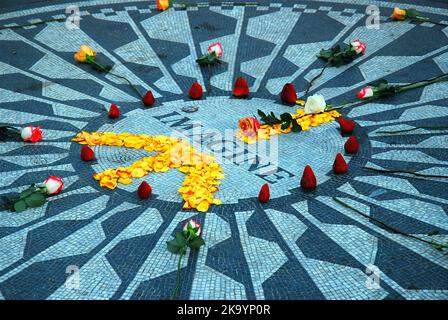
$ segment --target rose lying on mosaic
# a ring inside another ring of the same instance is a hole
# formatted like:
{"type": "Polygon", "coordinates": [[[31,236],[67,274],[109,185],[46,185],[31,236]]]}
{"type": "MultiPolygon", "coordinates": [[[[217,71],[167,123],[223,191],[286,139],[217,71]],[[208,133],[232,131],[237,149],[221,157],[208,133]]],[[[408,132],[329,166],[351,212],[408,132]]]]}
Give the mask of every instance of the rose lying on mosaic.
{"type": "Polygon", "coordinates": [[[41,126],[35,127],[31,125],[25,127],[20,130],[12,125],[6,124],[0,124],[0,141],[5,141],[10,138],[14,138],[20,136],[24,142],[36,143],[42,139],[43,134],[41,128],[41,126]]]}
{"type": "Polygon", "coordinates": [[[41,206],[47,202],[46,196],[52,196],[60,193],[63,187],[64,183],[60,177],[54,176],[49,176],[41,185],[37,186],[33,184],[27,189],[21,192],[18,197],[3,197],[5,201],[6,207],[11,210],[17,212],[21,212],[27,209],[28,207],[33,208],[41,206]]]}
{"type": "Polygon", "coordinates": [[[189,219],[184,225],[181,231],[177,232],[174,239],[170,241],[167,241],[167,246],[169,251],[174,254],[179,254],[177,275],[176,280],[176,285],[174,289],[172,294],[171,299],[175,299],[180,286],[180,279],[181,261],[183,256],[186,252],[187,248],[189,248],[192,250],[199,250],[205,243],[201,236],[202,231],[202,227],[199,223],[192,219],[189,219]]]}
{"type": "Polygon", "coordinates": [[[282,102],[288,104],[298,104],[303,106],[306,102],[302,100],[297,100],[297,94],[294,85],[291,83],[286,83],[283,87],[282,92],[281,90],[280,97],[282,102]]]}
{"type": "Polygon", "coordinates": [[[359,40],[353,41],[342,50],[340,45],[336,45],[335,47],[328,49],[322,49],[317,57],[327,62],[320,72],[320,73],[315,76],[309,83],[305,93],[307,95],[313,84],[323,73],[328,66],[340,67],[340,66],[348,64],[352,62],[361,55],[365,53],[366,49],[366,44],[359,40]]]}
{"type": "Polygon", "coordinates": [[[409,19],[408,20],[420,22],[429,22],[435,24],[444,26],[448,26],[448,24],[446,23],[431,20],[428,18],[422,16],[421,13],[414,9],[400,9],[399,7],[395,7],[392,13],[391,17],[393,20],[402,21],[409,19]]]}
{"type": "Polygon", "coordinates": [[[188,209],[194,208],[202,213],[208,211],[210,205],[218,205],[222,202],[214,197],[214,193],[218,191],[219,180],[224,178],[221,167],[215,162],[215,158],[209,155],[203,154],[194,149],[188,142],[174,137],[160,136],[153,136],[125,133],[95,133],[81,132],[72,140],[84,145],[95,146],[101,145],[123,147],[137,149],[144,149],[149,152],[158,152],[158,154],[140,159],[128,167],[119,167],[115,169],[108,169],[94,175],[94,179],[100,181],[100,186],[104,188],[115,189],[119,183],[130,184],[133,178],[141,178],[151,172],[164,172],[176,167],[181,172],[187,174],[181,188],[178,190],[185,202],[183,208],[188,209]]]}
{"type": "Polygon", "coordinates": [[[310,126],[313,127],[318,126],[324,123],[331,122],[342,115],[335,110],[330,110],[334,107],[331,105],[326,105],[325,99],[320,95],[315,95],[308,98],[303,109],[297,109],[295,114],[289,113],[284,113],[277,117],[273,112],[266,114],[262,111],[258,109],[258,114],[263,124],[260,124],[256,118],[251,117],[240,119],[238,125],[239,129],[236,134],[238,139],[246,143],[253,144],[259,139],[269,140],[270,136],[308,130],[310,126]]]}
{"type": "Polygon", "coordinates": [[[112,72],[113,67],[111,66],[101,64],[96,61],[96,52],[89,46],[82,44],[78,52],[74,54],[74,59],[78,62],[82,63],[86,63],[90,65],[99,72],[104,72],[121,79],[126,81],[137,94],[142,100],[143,98],[140,92],[133,84],[130,80],[125,77],[118,74],[112,72]]]}
{"type": "Polygon", "coordinates": [[[448,72],[439,76],[426,80],[424,80],[404,85],[393,85],[389,84],[387,80],[383,79],[378,80],[369,84],[364,88],[357,91],[357,97],[362,100],[369,99],[374,99],[392,96],[396,94],[423,87],[436,83],[444,81],[448,81],[448,72]]]}

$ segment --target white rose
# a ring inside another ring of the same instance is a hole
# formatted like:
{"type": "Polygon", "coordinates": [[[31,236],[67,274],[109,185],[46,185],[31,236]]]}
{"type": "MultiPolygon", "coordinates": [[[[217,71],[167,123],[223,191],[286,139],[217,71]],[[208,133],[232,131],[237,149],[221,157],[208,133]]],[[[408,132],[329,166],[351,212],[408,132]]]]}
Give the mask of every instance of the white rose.
{"type": "Polygon", "coordinates": [[[316,94],[315,95],[308,97],[304,107],[305,113],[310,114],[314,114],[319,113],[324,111],[326,107],[326,103],[324,98],[322,95],[316,94]]]}
{"type": "Polygon", "coordinates": [[[188,232],[188,227],[190,226],[191,229],[198,228],[198,229],[195,234],[196,238],[197,237],[201,234],[202,228],[200,224],[194,220],[193,219],[189,219],[185,224],[183,228],[183,231],[188,232]]]}
{"type": "Polygon", "coordinates": [[[46,188],[46,191],[48,195],[55,195],[59,193],[61,191],[64,184],[64,183],[60,177],[52,176],[50,176],[50,177],[46,179],[42,185],[42,187],[46,188]]]}

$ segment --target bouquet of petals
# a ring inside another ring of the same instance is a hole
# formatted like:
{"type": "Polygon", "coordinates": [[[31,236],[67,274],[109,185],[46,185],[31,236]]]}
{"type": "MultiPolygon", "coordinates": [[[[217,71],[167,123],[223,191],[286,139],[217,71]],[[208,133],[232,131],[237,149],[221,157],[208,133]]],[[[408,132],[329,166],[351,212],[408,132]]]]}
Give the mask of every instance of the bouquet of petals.
{"type": "Polygon", "coordinates": [[[167,246],[169,251],[175,254],[179,254],[177,276],[176,285],[173,291],[171,298],[175,299],[180,286],[180,277],[181,261],[183,256],[186,252],[187,248],[194,250],[199,250],[205,243],[201,236],[202,231],[202,227],[199,223],[192,219],[189,219],[183,227],[182,231],[177,232],[174,239],[170,241],[167,241],[167,246]]]}
{"type": "Polygon", "coordinates": [[[41,206],[47,201],[45,196],[50,196],[54,195],[59,194],[63,187],[64,183],[60,177],[54,176],[49,176],[41,185],[37,186],[33,184],[27,189],[23,191],[16,197],[4,197],[6,204],[7,208],[13,211],[17,212],[21,212],[25,210],[29,207],[33,208],[41,206]]]}

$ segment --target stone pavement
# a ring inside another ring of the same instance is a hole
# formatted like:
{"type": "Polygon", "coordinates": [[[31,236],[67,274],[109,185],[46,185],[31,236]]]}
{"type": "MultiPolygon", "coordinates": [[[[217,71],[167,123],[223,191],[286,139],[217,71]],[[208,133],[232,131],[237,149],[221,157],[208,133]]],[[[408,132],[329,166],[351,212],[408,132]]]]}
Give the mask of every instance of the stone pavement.
{"type": "MultiPolygon", "coordinates": [[[[262,161],[222,161],[225,177],[216,196],[224,202],[204,213],[182,210],[182,200],[177,190],[184,179],[180,172],[155,173],[113,191],[101,188],[91,175],[106,168],[127,165],[148,154],[143,151],[112,147],[95,147],[96,161],[92,163],[79,161],[80,145],[70,141],[80,131],[105,131],[168,135],[183,133],[194,137],[195,123],[201,127],[200,137],[208,146],[233,140],[225,131],[235,129],[239,118],[256,114],[256,109],[281,113],[287,110],[277,96],[285,82],[292,82],[300,93],[324,64],[314,56],[321,49],[360,38],[368,45],[366,54],[347,66],[327,69],[310,92],[323,94],[330,104],[353,99],[355,90],[383,77],[395,84],[418,81],[448,72],[448,28],[428,23],[394,22],[388,19],[394,4],[388,1],[357,0],[347,4],[340,0],[259,2],[255,4],[203,1],[184,10],[176,7],[159,14],[151,1],[94,0],[77,2],[81,13],[80,29],[67,30],[61,21],[0,31],[0,121],[20,126],[28,124],[43,125],[44,140],[32,145],[17,140],[0,144],[0,195],[13,193],[50,175],[60,175],[66,183],[63,192],[43,206],[20,213],[0,211],[0,299],[168,299],[175,282],[178,258],[167,251],[165,242],[170,239],[190,216],[203,224],[206,246],[183,259],[180,299],[448,299],[448,257],[444,252],[390,231],[332,200],[336,196],[365,213],[406,233],[447,243],[448,221],[447,179],[406,174],[382,174],[366,170],[364,166],[394,170],[409,170],[424,174],[448,175],[447,130],[416,130],[393,135],[379,132],[448,123],[448,83],[441,83],[342,111],[345,116],[356,121],[361,151],[349,158],[349,174],[335,177],[330,169],[336,153],[342,152],[346,137],[341,137],[336,123],[329,123],[305,132],[278,137],[278,171],[264,176],[262,161]],[[91,45],[98,53],[98,60],[114,65],[115,71],[129,78],[142,93],[152,89],[157,100],[156,108],[145,109],[126,82],[74,62],[73,55],[82,43],[91,45]],[[191,101],[186,94],[194,80],[205,85],[209,73],[199,68],[194,60],[212,43],[220,41],[224,49],[223,64],[213,69],[211,80],[212,89],[202,101],[191,101]],[[320,183],[316,191],[304,193],[298,186],[304,165],[311,164],[320,183]],[[238,75],[247,78],[252,92],[248,100],[231,99],[232,85],[238,75]],[[365,9],[370,3],[380,7],[380,29],[365,28],[365,9]],[[138,200],[135,191],[142,180],[148,181],[156,195],[149,201],[138,200]],[[258,204],[257,193],[266,181],[271,185],[271,201],[265,205],[258,204]],[[107,118],[106,111],[113,102],[121,107],[122,115],[116,122],[107,118]],[[379,270],[379,288],[367,286],[369,270],[379,270]],[[67,280],[71,271],[79,269],[79,287],[73,288],[67,280]],[[185,106],[200,107],[194,114],[180,111],[185,106]]],[[[55,4],[46,1],[16,2],[6,1],[0,15],[0,25],[8,26],[64,17],[68,2],[55,4]]],[[[443,1],[400,1],[400,6],[413,3],[425,15],[439,21],[448,21],[448,8],[443,1]]],[[[246,146],[243,154],[258,154],[246,146]]]]}

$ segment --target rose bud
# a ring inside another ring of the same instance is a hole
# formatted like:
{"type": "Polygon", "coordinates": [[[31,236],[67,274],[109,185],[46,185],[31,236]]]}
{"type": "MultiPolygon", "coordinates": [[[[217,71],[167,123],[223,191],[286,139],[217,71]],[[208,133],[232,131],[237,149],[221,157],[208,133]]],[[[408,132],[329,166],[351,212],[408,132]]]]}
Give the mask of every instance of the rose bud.
{"type": "Polygon", "coordinates": [[[242,77],[238,77],[236,80],[233,91],[233,95],[236,97],[247,97],[249,94],[249,88],[246,79],[245,79],[242,77]]]}
{"type": "Polygon", "coordinates": [[[29,141],[33,143],[34,143],[42,139],[42,131],[40,130],[41,126],[35,127],[31,125],[29,125],[21,130],[21,137],[25,142],[29,141]]]}
{"type": "Polygon", "coordinates": [[[306,190],[310,190],[316,188],[317,184],[317,180],[315,175],[312,169],[309,165],[307,165],[304,170],[303,173],[300,184],[301,184],[302,189],[306,190]]]}
{"type": "Polygon", "coordinates": [[[145,181],[143,181],[138,188],[137,193],[140,199],[145,199],[149,198],[152,194],[152,189],[150,185],[145,181]]]}
{"type": "Polygon", "coordinates": [[[406,19],[406,10],[400,9],[399,7],[395,7],[391,16],[394,20],[398,20],[401,21],[406,19]]]}
{"type": "Polygon", "coordinates": [[[280,95],[283,102],[290,103],[295,103],[297,100],[297,94],[295,89],[292,83],[286,83],[284,86],[280,95]]]}
{"type": "Polygon", "coordinates": [[[338,153],[333,164],[333,172],[337,174],[342,174],[347,172],[348,170],[348,166],[344,158],[341,153],[338,153]]]}
{"type": "Polygon", "coordinates": [[[188,233],[189,228],[192,229],[198,228],[198,230],[194,233],[195,235],[195,237],[199,237],[202,231],[202,227],[199,223],[192,219],[190,219],[184,224],[183,229],[184,232],[188,233]]]}
{"type": "Polygon", "coordinates": [[[46,189],[47,196],[48,195],[54,195],[59,194],[63,187],[64,183],[60,177],[55,176],[51,176],[47,178],[42,185],[42,187],[46,189]]]}
{"type": "Polygon", "coordinates": [[[256,136],[260,127],[260,125],[257,119],[253,117],[247,117],[239,120],[238,125],[239,128],[244,135],[249,136],[256,136]]]}
{"type": "Polygon", "coordinates": [[[149,90],[145,95],[142,100],[144,105],[147,106],[152,106],[154,104],[155,100],[154,96],[153,95],[152,91],[149,90]]]}
{"type": "Polygon", "coordinates": [[[93,150],[88,146],[86,145],[84,145],[81,150],[81,154],[80,155],[82,160],[85,161],[89,161],[93,160],[95,155],[93,150]]]}
{"type": "Polygon", "coordinates": [[[120,115],[120,111],[117,105],[115,104],[111,104],[108,114],[109,118],[114,119],[119,117],[120,115]]]}
{"type": "Polygon", "coordinates": [[[199,99],[202,97],[203,93],[203,89],[201,85],[197,82],[194,82],[190,89],[189,90],[189,97],[192,99],[199,99]]]}
{"type": "Polygon", "coordinates": [[[325,111],[326,106],[326,102],[323,96],[319,94],[315,94],[315,95],[308,97],[308,98],[305,104],[304,109],[305,113],[310,114],[315,114],[320,113],[325,111]]]}
{"type": "Polygon", "coordinates": [[[366,99],[374,96],[374,92],[372,87],[368,86],[362,89],[357,91],[357,97],[360,99],[366,99]]]}
{"type": "Polygon", "coordinates": [[[214,54],[218,57],[221,57],[223,53],[223,49],[220,43],[218,42],[213,44],[208,47],[208,53],[216,53],[214,54]]]}
{"type": "Polygon", "coordinates": [[[259,202],[263,203],[267,203],[269,201],[270,197],[270,191],[269,186],[266,182],[262,187],[259,193],[259,197],[258,195],[259,202]]]}
{"type": "Polygon", "coordinates": [[[344,145],[344,148],[347,154],[356,154],[358,151],[359,147],[359,143],[356,137],[351,135],[344,145]]]}
{"type": "Polygon", "coordinates": [[[169,7],[169,0],[156,0],[157,10],[160,11],[164,11],[168,9],[169,7]]]}
{"type": "Polygon", "coordinates": [[[362,42],[359,39],[352,42],[351,45],[353,49],[354,50],[355,50],[357,54],[364,54],[366,50],[366,44],[362,42]]]}
{"type": "Polygon", "coordinates": [[[337,118],[337,121],[340,125],[340,130],[342,134],[350,134],[354,131],[356,124],[355,122],[347,119],[341,118],[337,118]]]}

